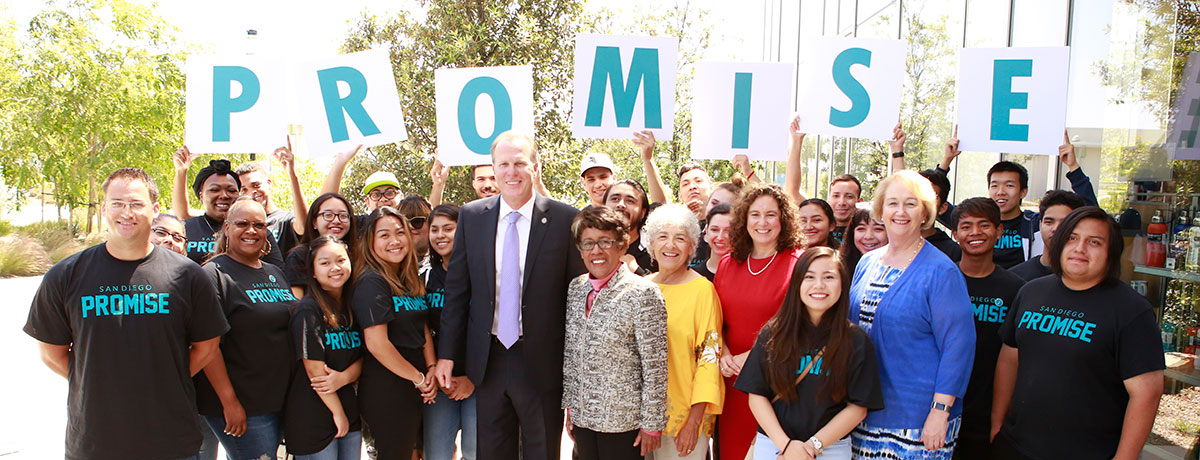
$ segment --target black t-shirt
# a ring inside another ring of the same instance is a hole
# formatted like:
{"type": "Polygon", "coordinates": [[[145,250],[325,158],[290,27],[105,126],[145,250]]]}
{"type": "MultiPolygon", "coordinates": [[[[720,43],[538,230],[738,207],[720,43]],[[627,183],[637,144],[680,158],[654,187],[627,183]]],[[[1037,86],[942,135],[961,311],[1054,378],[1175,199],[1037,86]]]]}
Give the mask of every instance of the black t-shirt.
{"type": "Polygon", "coordinates": [[[1043,265],[1040,260],[1040,256],[1030,259],[1015,266],[1008,271],[1020,277],[1027,282],[1048,275],[1052,274],[1050,267],[1043,265]]]}
{"type": "MultiPolygon", "coordinates": [[[[257,269],[242,264],[223,254],[202,266],[217,287],[220,305],[230,325],[230,330],[222,339],[221,350],[227,373],[239,402],[248,416],[261,415],[282,410],[295,362],[288,328],[291,312],[296,300],[284,280],[282,272],[275,266],[265,263],[257,269]]],[[[223,416],[222,404],[202,370],[195,378],[199,412],[204,415],[223,416]]]]}
{"type": "MultiPolygon", "coordinates": [[[[434,341],[435,348],[438,342],[438,334],[440,330],[440,318],[443,310],[445,281],[447,272],[437,260],[431,260],[431,265],[425,276],[426,280],[426,299],[429,311],[428,322],[434,341]]],[[[457,376],[465,375],[465,364],[463,359],[456,359],[453,374],[457,376]]]]}
{"type": "Polygon", "coordinates": [[[308,250],[306,247],[296,247],[288,253],[284,265],[280,267],[289,286],[297,286],[306,287],[311,277],[309,273],[310,269],[306,266],[307,262],[308,250]]]}
{"type": "Polygon", "coordinates": [[[1015,266],[1025,260],[1025,242],[1020,230],[1021,224],[1025,217],[1023,213],[1012,219],[1002,220],[1003,233],[1002,234],[994,247],[994,260],[996,264],[1007,269],[1015,266]]]}
{"type": "MultiPolygon", "coordinates": [[[[199,264],[203,264],[216,245],[215,235],[222,224],[210,218],[206,215],[203,215],[184,220],[185,233],[188,240],[186,247],[187,257],[199,264]]],[[[283,257],[278,243],[272,235],[268,235],[268,243],[271,248],[270,252],[260,257],[261,261],[277,266],[283,265],[283,257]]]]}
{"type": "Polygon", "coordinates": [[[276,242],[279,242],[279,250],[281,254],[288,254],[298,243],[300,238],[293,228],[293,223],[295,218],[293,213],[284,211],[280,209],[276,209],[275,211],[267,214],[267,224],[276,242]]]}
{"type": "MultiPolygon", "coordinates": [[[[850,403],[872,410],[884,409],[884,405],[877,364],[872,344],[867,334],[855,325],[850,330],[854,346],[852,355],[848,361],[849,367],[846,371],[846,395],[844,400],[835,402],[825,395],[823,388],[831,370],[823,366],[824,358],[818,358],[800,384],[796,386],[797,398],[789,403],[780,399],[772,403],[777,418],[789,439],[807,440],[814,435],[850,403]]],[[[734,385],[739,390],[773,399],[775,394],[765,374],[766,362],[765,344],[769,338],[769,332],[765,327],[760,333],[734,385]]],[[[802,372],[819,350],[812,351],[801,359],[795,375],[802,372]]]]}
{"type": "MultiPolygon", "coordinates": [[[[328,325],[316,300],[310,294],[298,302],[290,320],[290,330],[297,358],[324,362],[326,366],[337,371],[343,371],[364,357],[364,346],[361,331],[356,324],[336,328],[328,325]]],[[[302,361],[298,362],[288,393],[285,412],[285,426],[288,451],[294,455],[310,455],[320,451],[333,441],[337,431],[331,412],[312,387],[302,361]]],[[[343,410],[350,424],[350,431],[360,430],[360,422],[356,392],[353,385],[344,385],[337,392],[343,410]]]]}
{"type": "Polygon", "coordinates": [[[1088,290],[1074,291],[1066,287],[1058,276],[1049,276],[1030,281],[1020,290],[1008,317],[999,332],[1003,342],[1019,350],[1018,375],[1012,400],[1000,434],[1025,456],[1041,459],[1109,459],[1115,454],[1129,397],[1122,381],[1142,374],[1166,368],[1156,318],[1148,301],[1123,283],[1108,280],[1088,290]]]}
{"type": "Polygon", "coordinates": [[[926,241],[933,245],[942,252],[954,262],[960,262],[962,254],[960,246],[945,233],[940,229],[934,228],[934,234],[926,238],[926,241]]]}
{"type": "Polygon", "coordinates": [[[363,330],[379,324],[387,324],[388,339],[396,348],[417,349],[423,347],[425,340],[424,330],[430,314],[426,298],[422,296],[402,296],[394,295],[387,281],[379,274],[366,268],[364,273],[355,280],[352,305],[356,320],[363,330]]]}
{"type": "Polygon", "coordinates": [[[974,312],[976,343],[973,368],[963,400],[962,427],[960,433],[960,442],[977,442],[988,443],[990,435],[990,417],[992,405],[995,369],[1001,344],[998,331],[1013,306],[1013,300],[1024,283],[1022,279],[1000,267],[996,266],[990,275],[982,278],[964,276],[974,312]]]}
{"type": "Polygon", "coordinates": [[[626,253],[634,257],[639,267],[636,273],[640,276],[644,276],[658,271],[658,265],[649,252],[647,247],[642,245],[640,237],[637,240],[631,241],[626,253]]]}
{"type": "Polygon", "coordinates": [[[715,279],[715,273],[709,270],[707,266],[707,259],[697,265],[693,265],[691,268],[701,275],[708,279],[712,283],[715,279]]]}
{"type": "Polygon", "coordinates": [[[836,240],[839,245],[843,243],[843,240],[848,226],[835,226],[830,233],[829,238],[836,240]]]}
{"type": "Polygon", "coordinates": [[[94,459],[181,458],[193,455],[200,449],[202,428],[195,416],[195,395],[189,368],[189,344],[216,338],[230,328],[217,306],[217,292],[200,267],[177,254],[156,246],[146,258],[130,262],[114,258],[101,243],[63,260],[48,270],[33,300],[24,331],[33,338],[52,345],[70,345],[65,457],[94,459]]]}

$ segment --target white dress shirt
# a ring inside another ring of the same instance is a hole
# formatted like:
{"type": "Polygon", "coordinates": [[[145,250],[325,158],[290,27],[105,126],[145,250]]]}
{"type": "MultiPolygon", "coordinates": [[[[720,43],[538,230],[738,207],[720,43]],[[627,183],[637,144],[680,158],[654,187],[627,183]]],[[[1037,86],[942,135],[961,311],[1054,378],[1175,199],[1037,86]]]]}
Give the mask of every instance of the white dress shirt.
{"type": "MultiPolygon", "coordinates": [[[[504,240],[507,233],[508,224],[507,217],[510,212],[514,211],[502,197],[499,201],[499,216],[496,229],[495,252],[495,289],[493,322],[491,330],[493,335],[497,335],[500,297],[501,271],[503,264],[504,240]]],[[[532,219],[532,215],[535,198],[532,194],[530,198],[526,203],[516,210],[520,215],[515,225],[518,236],[518,250],[519,256],[518,261],[521,273],[519,277],[521,283],[525,282],[523,278],[532,219]]],[[[519,308],[518,313],[518,333],[523,336],[523,313],[519,308]]],[[[525,286],[520,286],[522,293],[525,286]]]]}

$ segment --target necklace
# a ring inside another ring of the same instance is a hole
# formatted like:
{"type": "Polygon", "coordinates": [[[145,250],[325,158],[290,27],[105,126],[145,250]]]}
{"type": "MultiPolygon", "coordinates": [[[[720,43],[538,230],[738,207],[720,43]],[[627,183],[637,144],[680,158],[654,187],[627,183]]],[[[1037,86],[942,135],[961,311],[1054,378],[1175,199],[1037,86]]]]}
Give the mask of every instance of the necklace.
{"type": "Polygon", "coordinates": [[[750,262],[751,258],[747,258],[746,265],[749,273],[753,276],[757,276],[764,272],[771,264],[778,254],[778,251],[776,251],[766,265],[761,269],[757,272],[750,268],[750,262]]]}
{"type": "Polygon", "coordinates": [[[919,252],[923,247],[926,241],[922,238],[918,243],[912,254],[909,258],[904,265],[905,270],[911,263],[919,252]]]}

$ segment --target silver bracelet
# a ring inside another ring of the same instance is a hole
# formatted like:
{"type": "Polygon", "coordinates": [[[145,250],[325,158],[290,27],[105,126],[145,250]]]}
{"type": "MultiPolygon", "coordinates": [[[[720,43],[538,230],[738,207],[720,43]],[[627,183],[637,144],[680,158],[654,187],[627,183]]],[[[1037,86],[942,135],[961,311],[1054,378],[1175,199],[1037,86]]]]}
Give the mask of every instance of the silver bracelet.
{"type": "Polygon", "coordinates": [[[414,386],[419,388],[419,387],[423,386],[426,381],[427,377],[427,374],[421,372],[422,378],[420,382],[414,383],[414,386]]]}

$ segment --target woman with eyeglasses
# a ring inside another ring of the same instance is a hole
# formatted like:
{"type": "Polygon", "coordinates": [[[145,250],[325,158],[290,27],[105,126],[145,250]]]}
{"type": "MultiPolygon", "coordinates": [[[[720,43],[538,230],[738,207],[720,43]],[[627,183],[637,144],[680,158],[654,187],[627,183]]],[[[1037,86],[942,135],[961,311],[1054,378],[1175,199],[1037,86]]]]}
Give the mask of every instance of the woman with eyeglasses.
{"type": "Polygon", "coordinates": [[[199,412],[203,415],[231,459],[258,458],[264,456],[274,458],[281,440],[282,412],[294,364],[289,327],[291,312],[296,300],[286,285],[282,271],[277,267],[261,260],[269,234],[264,207],[247,196],[232,203],[218,234],[214,253],[203,267],[217,287],[220,306],[230,326],[220,345],[221,352],[194,378],[199,412]]]}
{"type": "MultiPolygon", "coordinates": [[[[184,220],[187,238],[186,249],[188,257],[201,265],[213,253],[218,232],[228,215],[234,200],[238,198],[241,186],[240,177],[232,170],[230,160],[223,159],[211,160],[208,165],[197,173],[192,184],[192,189],[203,205],[204,214],[192,217],[187,199],[186,178],[188,170],[198,154],[192,154],[184,145],[172,157],[175,170],[173,189],[173,214],[184,220]]],[[[277,267],[283,265],[283,257],[273,236],[268,234],[265,240],[266,249],[261,259],[277,267]]]]}
{"type": "Polygon", "coordinates": [[[150,238],[152,244],[166,248],[178,254],[187,256],[185,247],[187,242],[183,221],[176,216],[165,213],[159,213],[151,223],[151,233],[150,238]]]}
{"type": "Polygon", "coordinates": [[[326,193],[317,197],[309,207],[306,220],[308,227],[301,237],[299,244],[288,254],[286,264],[281,267],[294,295],[298,298],[303,298],[311,278],[311,273],[307,264],[308,254],[308,246],[319,237],[329,236],[337,238],[345,244],[351,257],[355,254],[357,234],[349,202],[338,193],[326,193]]]}

